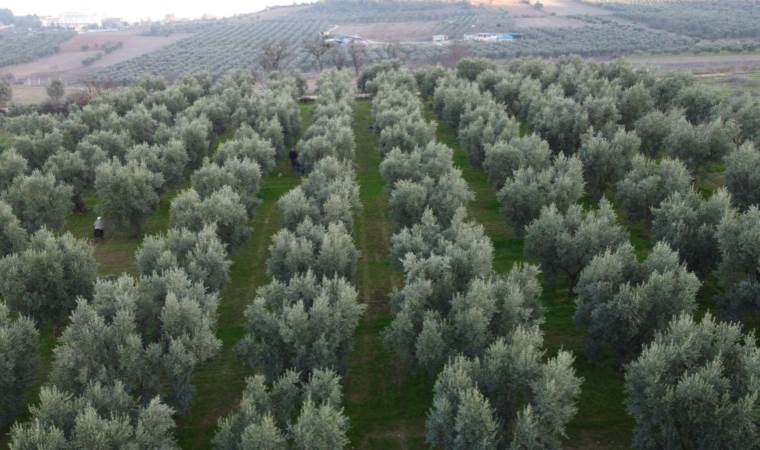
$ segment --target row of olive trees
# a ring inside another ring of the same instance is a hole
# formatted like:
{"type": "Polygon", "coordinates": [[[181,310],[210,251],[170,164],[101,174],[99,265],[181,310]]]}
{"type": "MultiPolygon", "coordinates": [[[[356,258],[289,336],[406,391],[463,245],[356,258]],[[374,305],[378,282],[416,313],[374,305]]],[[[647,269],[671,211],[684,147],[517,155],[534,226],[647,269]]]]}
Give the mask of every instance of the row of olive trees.
{"type": "MultiPolygon", "coordinates": [[[[145,447],[174,447],[172,414],[174,410],[183,411],[188,407],[193,393],[192,379],[193,369],[216,354],[222,345],[214,334],[218,296],[228,277],[229,262],[223,238],[227,236],[222,230],[232,228],[225,214],[219,214],[220,221],[203,219],[201,228],[173,227],[166,235],[147,237],[136,255],[139,277],[123,276],[115,280],[100,280],[90,287],[91,294],[80,297],[54,352],[49,388],[43,390],[39,406],[33,410],[34,422],[14,426],[11,434],[12,448],[25,448],[35,442],[41,445],[99,445],[118,446],[125,442],[142,442],[145,447]],[[71,402],[64,418],[49,414],[52,408],[63,408],[63,400],[71,402]],[[144,430],[145,425],[156,429],[144,430]]],[[[208,161],[192,180],[210,188],[222,184],[222,191],[255,196],[261,176],[257,162],[235,160],[241,164],[225,165],[225,173],[206,173],[208,161]]],[[[241,95],[251,88],[245,78],[235,82],[241,95]]],[[[207,96],[222,97],[230,88],[221,89],[221,83],[207,96]]],[[[83,280],[73,271],[66,275],[73,280],[83,280]]],[[[292,90],[283,90],[283,95],[292,95],[292,90]]],[[[216,212],[228,205],[217,205],[216,212]]]]}
{"type": "MultiPolygon", "coordinates": [[[[724,121],[720,113],[729,108],[679,77],[645,83],[649,75],[616,65],[599,66],[570,59],[553,64],[534,60],[517,61],[508,72],[496,72],[485,63],[467,62],[459,67],[459,80],[437,69],[417,77],[434,86],[434,104],[441,119],[456,125],[470,112],[490,108],[495,113],[478,124],[482,132],[468,134],[467,125],[459,127],[459,139],[475,164],[480,163],[473,136],[482,136],[485,169],[500,192],[508,222],[525,233],[525,257],[539,261],[546,274],[567,276],[576,286],[576,323],[587,330],[588,349],[593,356],[606,349],[615,352],[624,362],[633,359],[645,348],[641,358],[627,367],[627,406],[638,422],[634,443],[638,448],[680,447],[679,442],[722,442],[753,437],[756,430],[746,422],[703,428],[703,420],[732,420],[741,414],[726,416],[724,408],[754,408],[745,402],[757,393],[757,387],[745,388],[747,380],[758,375],[749,373],[722,391],[713,384],[686,396],[666,397],[652,393],[674,388],[689,389],[680,376],[699,376],[703,357],[721,369],[711,374],[710,383],[726,383],[730,372],[723,369],[723,354],[706,350],[685,369],[676,351],[666,351],[657,343],[671,340],[674,346],[690,345],[673,333],[689,322],[704,340],[721,327],[710,320],[695,326],[685,314],[695,311],[699,280],[686,266],[703,275],[713,270],[719,260],[724,285],[731,286],[726,299],[739,304],[756,303],[755,259],[742,257],[752,245],[758,217],[755,206],[743,214],[732,210],[730,196],[723,190],[704,200],[691,188],[691,174],[679,158],[685,158],[695,170],[728,154],[738,160],[751,161],[755,151],[749,143],[737,150],[738,139],[751,139],[755,132],[750,123],[739,127],[739,120],[724,121]],[[660,240],[645,261],[638,261],[626,233],[604,197],[596,210],[585,211],[575,204],[584,193],[584,183],[602,195],[615,185],[617,201],[630,219],[652,221],[653,235],[660,240]],[[488,142],[506,120],[510,110],[543,137],[515,137],[488,142]],[[686,409],[684,402],[717,397],[723,398],[678,424],[653,414],[686,409]],[[641,156],[643,138],[656,134],[643,131],[663,124],[651,156],[662,157],[662,145],[672,157],[658,161],[641,156]],[[555,161],[567,161],[564,154],[580,154],[578,164],[552,167],[551,150],[558,152],[555,161]],[[608,123],[597,122],[599,133],[588,122],[596,102],[608,123]],[[611,88],[621,93],[596,101],[593,95],[611,88]],[[688,141],[675,151],[685,130],[692,130],[688,141]],[[661,114],[657,108],[672,108],[675,101],[682,109],[661,114]],[[671,364],[670,374],[652,371],[671,364]],[[671,121],[653,118],[657,114],[677,117],[671,121]],[[467,78],[474,66],[480,73],[467,78]],[[469,84],[468,79],[476,78],[477,85],[469,84]]],[[[755,343],[742,347],[737,336],[734,353],[756,355],[755,343]]],[[[734,163],[732,170],[742,182],[752,177],[734,163]]],[[[733,111],[749,107],[747,100],[733,111]]],[[[738,326],[730,331],[740,337],[738,326]]]]}
{"type": "Polygon", "coordinates": [[[358,185],[353,167],[354,138],[351,126],[354,102],[350,76],[347,72],[331,70],[323,73],[318,84],[318,97],[312,112],[312,121],[298,145],[300,162],[307,173],[301,184],[279,199],[282,229],[273,236],[266,268],[274,280],[258,289],[252,302],[246,309],[246,333],[236,346],[238,357],[258,374],[248,378],[239,411],[220,420],[214,444],[217,449],[284,448],[342,449],[347,446],[348,420],[342,409],[341,375],[345,373],[347,356],[351,352],[353,336],[364,309],[351,282],[359,254],[352,238],[353,218],[360,206],[358,185]]]}
{"type": "Polygon", "coordinates": [[[459,170],[453,167],[451,149],[435,141],[435,126],[423,118],[420,101],[415,97],[418,82],[407,72],[398,70],[390,64],[367,69],[363,78],[367,89],[374,93],[373,109],[380,150],[385,155],[380,170],[389,187],[391,213],[400,230],[393,236],[392,258],[404,271],[404,286],[392,294],[394,317],[385,334],[385,339],[409,363],[437,374],[433,405],[427,420],[427,442],[443,448],[506,448],[525,446],[557,447],[569,421],[575,414],[580,382],[572,367],[573,356],[565,351],[548,360],[543,349],[543,335],[538,327],[543,317],[537,266],[518,265],[506,276],[497,276],[492,269],[493,245],[481,226],[467,220],[465,206],[474,198],[459,170]],[[517,362],[514,356],[519,354],[531,355],[517,362]],[[547,385],[552,387],[552,395],[544,396],[547,385]]]}

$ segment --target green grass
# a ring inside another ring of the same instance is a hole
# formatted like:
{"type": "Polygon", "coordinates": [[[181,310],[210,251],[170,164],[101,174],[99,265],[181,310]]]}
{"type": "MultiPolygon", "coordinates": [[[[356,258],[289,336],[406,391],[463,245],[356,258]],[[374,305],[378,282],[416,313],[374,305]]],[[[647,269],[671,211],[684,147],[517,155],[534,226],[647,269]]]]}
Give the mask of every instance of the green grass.
{"type": "Polygon", "coordinates": [[[354,129],[357,146],[356,161],[363,208],[355,224],[356,241],[361,253],[356,276],[356,282],[361,301],[367,305],[367,310],[357,330],[354,349],[350,356],[345,381],[345,404],[350,423],[349,436],[353,449],[424,449],[424,420],[432,400],[433,378],[425,373],[410,370],[402,364],[394,350],[385,346],[382,337],[382,331],[390,322],[392,317],[388,301],[389,293],[401,284],[401,275],[392,265],[390,259],[390,238],[394,230],[387,205],[387,189],[379,171],[381,156],[377,149],[376,137],[369,129],[371,110],[369,100],[357,100],[354,129]]]}
{"type": "Polygon", "coordinates": [[[244,309],[252,300],[256,289],[270,281],[265,264],[268,248],[272,235],[279,230],[279,211],[275,203],[281,196],[300,183],[300,179],[291,173],[288,160],[280,161],[273,173],[264,178],[259,196],[262,201],[251,224],[253,231],[251,238],[243,245],[230,254],[233,263],[230,273],[230,280],[222,292],[218,310],[217,336],[224,345],[219,355],[199,368],[193,376],[196,389],[190,409],[186,414],[178,418],[178,442],[183,449],[210,449],[218,419],[237,409],[249,370],[242,365],[235,356],[234,345],[245,333],[244,309]]]}
{"type": "MultiPolygon", "coordinates": [[[[542,327],[545,334],[546,347],[550,356],[560,349],[571,350],[576,357],[575,366],[577,375],[583,378],[582,392],[578,404],[578,412],[568,427],[565,445],[574,448],[625,448],[629,446],[633,422],[624,409],[623,375],[615,360],[609,357],[603,357],[598,361],[590,361],[583,348],[583,332],[575,326],[573,319],[575,305],[569,282],[561,280],[542,280],[543,288],[542,302],[545,308],[545,322],[542,327]]],[[[507,273],[514,264],[523,260],[523,239],[515,234],[506,223],[496,197],[496,190],[489,184],[485,171],[470,166],[466,154],[457,142],[455,130],[438,121],[437,136],[438,140],[454,149],[454,164],[461,170],[466,181],[477,197],[468,209],[473,220],[483,225],[494,246],[494,268],[497,273],[507,273]]],[[[640,232],[637,247],[643,250],[650,245],[646,233],[640,232]]],[[[425,110],[426,117],[432,120],[436,119],[428,103],[425,110]]]]}

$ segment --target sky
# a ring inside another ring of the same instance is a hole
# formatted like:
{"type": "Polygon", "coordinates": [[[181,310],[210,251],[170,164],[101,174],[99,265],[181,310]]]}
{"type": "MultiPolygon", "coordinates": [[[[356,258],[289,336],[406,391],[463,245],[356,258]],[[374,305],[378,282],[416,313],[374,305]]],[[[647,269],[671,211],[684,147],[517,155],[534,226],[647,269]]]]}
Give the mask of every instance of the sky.
{"type": "Polygon", "coordinates": [[[0,8],[7,8],[17,15],[34,14],[44,16],[55,16],[67,12],[75,12],[98,17],[119,17],[130,21],[134,21],[149,18],[154,20],[163,18],[166,14],[173,13],[179,18],[198,18],[206,14],[216,17],[224,17],[236,14],[256,12],[261,10],[268,6],[292,4],[295,0],[138,0],[0,0],[0,8]]]}

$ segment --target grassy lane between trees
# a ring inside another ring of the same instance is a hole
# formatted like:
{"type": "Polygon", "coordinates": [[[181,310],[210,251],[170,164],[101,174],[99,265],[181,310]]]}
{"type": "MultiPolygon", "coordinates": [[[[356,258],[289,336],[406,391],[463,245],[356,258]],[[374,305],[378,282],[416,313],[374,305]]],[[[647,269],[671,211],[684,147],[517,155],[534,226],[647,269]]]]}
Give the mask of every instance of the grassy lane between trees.
{"type": "Polygon", "coordinates": [[[382,159],[377,147],[376,137],[369,127],[372,120],[370,100],[358,99],[356,105],[354,128],[356,143],[356,161],[363,209],[355,224],[356,241],[361,253],[356,276],[356,283],[361,301],[367,305],[367,310],[357,330],[354,350],[350,356],[345,381],[345,404],[350,423],[349,436],[353,449],[424,449],[425,418],[432,401],[433,378],[423,372],[412,372],[402,364],[394,350],[385,346],[382,336],[383,329],[390,323],[392,317],[389,302],[389,293],[402,283],[401,273],[391,265],[390,249],[393,226],[387,204],[388,191],[379,172],[379,165],[382,159]]]}
{"type": "MultiPolygon", "coordinates": [[[[545,322],[542,327],[544,332],[548,351],[553,354],[560,349],[572,350],[576,358],[575,366],[577,375],[584,378],[578,412],[568,428],[568,436],[565,443],[565,448],[604,448],[609,449],[628,448],[634,423],[624,408],[623,374],[612,358],[603,358],[595,363],[589,360],[583,348],[583,333],[575,326],[573,318],[575,306],[569,283],[562,280],[551,282],[543,280],[543,301],[545,308],[545,322]]],[[[470,165],[465,151],[460,147],[454,130],[436,119],[430,105],[425,104],[426,118],[437,122],[437,139],[454,150],[454,165],[460,169],[471,190],[475,193],[476,198],[468,208],[472,218],[483,226],[494,246],[494,270],[499,273],[507,273],[515,263],[523,260],[523,239],[515,234],[505,221],[498,202],[495,188],[489,183],[485,172],[470,165]]],[[[648,237],[644,232],[635,237],[641,240],[640,245],[645,246],[648,237]]]]}
{"type": "MultiPolygon", "coordinates": [[[[219,418],[225,416],[238,407],[247,376],[251,372],[236,358],[234,346],[245,334],[245,308],[253,299],[257,288],[270,282],[271,278],[266,271],[266,261],[272,236],[281,228],[277,203],[278,199],[302,181],[291,172],[289,160],[285,159],[279,162],[274,171],[262,180],[259,196],[261,203],[251,224],[252,234],[249,240],[230,255],[232,262],[229,281],[222,292],[218,309],[217,336],[223,343],[221,353],[194,373],[195,392],[190,409],[186,414],[178,419],[178,442],[183,449],[209,449],[214,436],[219,418]]],[[[308,125],[312,104],[306,103],[301,105],[301,115],[304,130],[308,125]]]]}

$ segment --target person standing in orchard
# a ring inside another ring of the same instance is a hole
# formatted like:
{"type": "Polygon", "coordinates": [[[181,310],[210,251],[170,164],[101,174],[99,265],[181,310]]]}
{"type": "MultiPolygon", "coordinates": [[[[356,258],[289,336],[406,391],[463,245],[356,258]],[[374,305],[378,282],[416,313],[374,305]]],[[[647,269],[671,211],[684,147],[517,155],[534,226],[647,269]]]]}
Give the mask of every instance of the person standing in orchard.
{"type": "Polygon", "coordinates": [[[94,237],[97,239],[104,239],[104,223],[101,217],[97,217],[97,218],[94,225],[94,237]]]}

